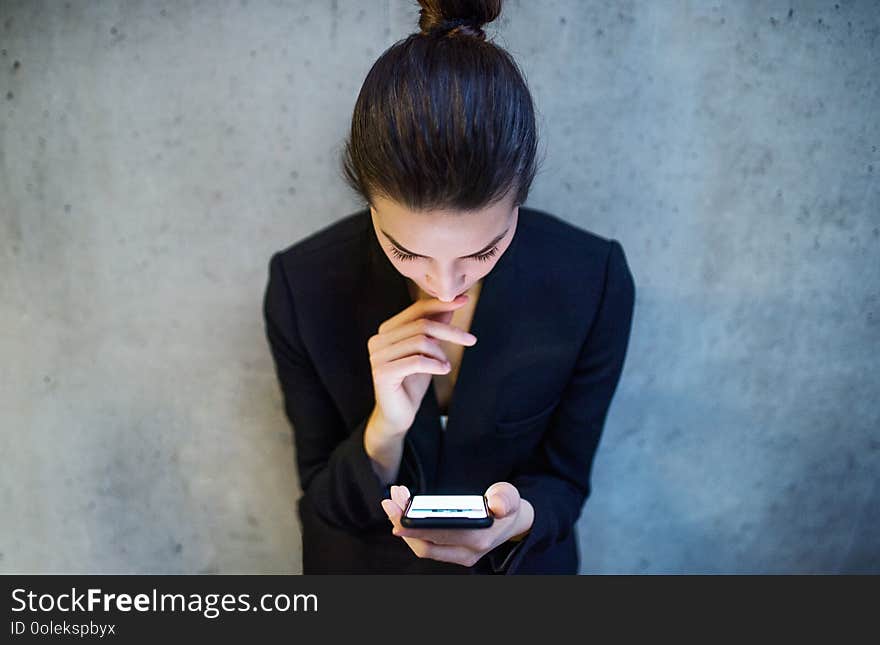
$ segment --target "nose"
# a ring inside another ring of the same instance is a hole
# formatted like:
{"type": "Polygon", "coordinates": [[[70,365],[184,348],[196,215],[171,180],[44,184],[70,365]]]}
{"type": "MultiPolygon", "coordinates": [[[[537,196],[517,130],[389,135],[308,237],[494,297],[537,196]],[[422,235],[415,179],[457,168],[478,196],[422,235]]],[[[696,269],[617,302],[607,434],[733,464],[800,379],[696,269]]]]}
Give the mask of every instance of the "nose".
{"type": "MultiPolygon", "coordinates": [[[[458,279],[453,279],[447,281],[439,287],[433,287],[433,295],[444,302],[450,302],[466,291],[464,285],[466,277],[463,275],[458,279]]],[[[435,284],[430,277],[426,277],[426,282],[431,285],[435,284]]]]}

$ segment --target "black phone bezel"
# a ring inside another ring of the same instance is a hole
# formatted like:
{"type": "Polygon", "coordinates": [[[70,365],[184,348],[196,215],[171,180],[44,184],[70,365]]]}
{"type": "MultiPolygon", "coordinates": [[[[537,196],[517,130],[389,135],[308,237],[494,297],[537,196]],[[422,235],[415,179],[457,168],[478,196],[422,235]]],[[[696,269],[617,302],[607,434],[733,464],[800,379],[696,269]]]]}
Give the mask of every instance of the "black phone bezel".
{"type": "Polygon", "coordinates": [[[477,519],[447,518],[409,518],[407,516],[415,495],[411,495],[407,503],[407,505],[401,517],[401,525],[407,528],[412,528],[416,529],[425,528],[487,528],[492,526],[494,519],[490,509],[485,495],[481,495],[486,513],[486,517],[477,519]]]}

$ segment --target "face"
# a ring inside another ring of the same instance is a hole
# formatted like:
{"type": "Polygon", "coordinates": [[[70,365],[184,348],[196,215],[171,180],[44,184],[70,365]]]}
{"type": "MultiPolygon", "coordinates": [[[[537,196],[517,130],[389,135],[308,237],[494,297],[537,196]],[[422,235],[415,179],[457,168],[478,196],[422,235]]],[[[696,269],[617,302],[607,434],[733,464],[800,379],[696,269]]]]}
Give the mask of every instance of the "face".
{"type": "Polygon", "coordinates": [[[390,261],[399,272],[414,282],[427,295],[448,302],[469,289],[490,272],[513,239],[518,219],[519,206],[513,207],[514,195],[510,194],[502,200],[484,210],[461,214],[446,210],[413,213],[391,200],[375,197],[371,209],[372,221],[377,237],[390,261]]]}

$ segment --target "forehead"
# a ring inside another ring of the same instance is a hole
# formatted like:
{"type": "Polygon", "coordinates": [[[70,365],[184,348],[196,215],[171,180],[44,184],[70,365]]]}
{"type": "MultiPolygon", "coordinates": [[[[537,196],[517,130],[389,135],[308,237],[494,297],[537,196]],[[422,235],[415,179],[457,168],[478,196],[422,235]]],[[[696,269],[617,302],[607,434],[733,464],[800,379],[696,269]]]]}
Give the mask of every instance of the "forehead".
{"type": "Polygon", "coordinates": [[[465,212],[448,210],[412,211],[390,200],[376,198],[371,208],[372,217],[377,231],[408,252],[429,257],[457,256],[462,257],[482,251],[511,226],[513,211],[510,200],[506,199],[482,210],[465,212]]]}
{"type": "Polygon", "coordinates": [[[445,229],[478,233],[482,230],[491,229],[498,231],[498,227],[508,222],[513,212],[513,196],[509,195],[489,207],[474,211],[459,211],[448,209],[439,209],[424,211],[414,211],[394,201],[381,197],[374,198],[370,210],[375,221],[393,236],[395,232],[403,233],[407,231],[423,229],[441,231],[445,229]]]}

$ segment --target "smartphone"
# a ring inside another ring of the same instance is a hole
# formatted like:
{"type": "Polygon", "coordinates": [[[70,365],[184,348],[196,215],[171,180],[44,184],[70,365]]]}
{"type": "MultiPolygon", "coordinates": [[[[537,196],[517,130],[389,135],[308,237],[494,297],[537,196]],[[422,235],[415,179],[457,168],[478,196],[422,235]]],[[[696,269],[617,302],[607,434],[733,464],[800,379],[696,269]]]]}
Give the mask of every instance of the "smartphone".
{"type": "Polygon", "coordinates": [[[401,519],[401,524],[408,528],[484,528],[492,526],[493,520],[485,495],[412,495],[409,500],[401,519]]]}

